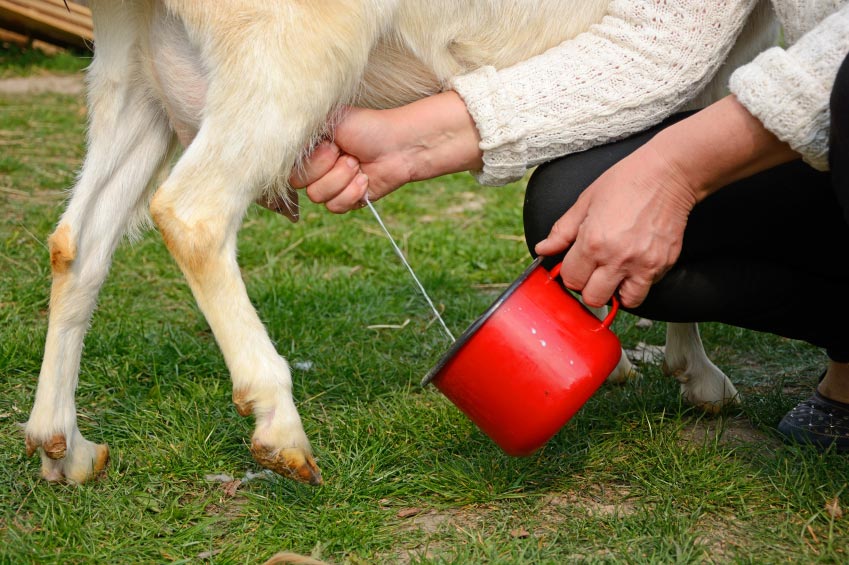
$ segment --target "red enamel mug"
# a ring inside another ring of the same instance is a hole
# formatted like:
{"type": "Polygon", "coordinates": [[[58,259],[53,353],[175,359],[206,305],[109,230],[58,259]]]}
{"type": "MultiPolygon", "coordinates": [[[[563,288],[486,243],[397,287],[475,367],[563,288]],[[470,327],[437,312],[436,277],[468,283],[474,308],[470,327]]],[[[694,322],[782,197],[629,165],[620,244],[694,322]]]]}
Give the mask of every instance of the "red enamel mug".
{"type": "Polygon", "coordinates": [[[505,452],[514,456],[530,455],[545,444],[590,398],[615,368],[621,356],[621,344],[610,328],[619,306],[615,297],[608,316],[602,322],[558,283],[560,263],[549,272],[538,257],[531,265],[458,339],[422,381],[422,385],[432,383],[505,452]]]}

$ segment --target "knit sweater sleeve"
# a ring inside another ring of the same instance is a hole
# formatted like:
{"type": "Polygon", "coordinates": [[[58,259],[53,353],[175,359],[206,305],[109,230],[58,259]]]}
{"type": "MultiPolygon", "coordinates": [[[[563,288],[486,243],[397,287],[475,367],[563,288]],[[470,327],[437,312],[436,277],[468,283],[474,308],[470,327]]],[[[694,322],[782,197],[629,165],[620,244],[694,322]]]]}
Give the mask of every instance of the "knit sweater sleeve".
{"type": "Polygon", "coordinates": [[[730,88],[743,105],[780,139],[786,142],[816,169],[827,170],[830,117],[829,103],[831,90],[840,65],[849,52],[849,4],[825,19],[786,50],[777,47],[767,50],[750,63],[738,69],[731,77],[730,88]]]}
{"type": "Polygon", "coordinates": [[[554,158],[627,136],[657,123],[682,106],[708,82],[731,49],[756,0],[676,0],[612,0],[606,16],[586,32],[522,63],[501,70],[488,66],[452,79],[449,84],[463,99],[480,133],[484,167],[475,173],[481,184],[498,185],[520,179],[529,167],[554,158]]]}

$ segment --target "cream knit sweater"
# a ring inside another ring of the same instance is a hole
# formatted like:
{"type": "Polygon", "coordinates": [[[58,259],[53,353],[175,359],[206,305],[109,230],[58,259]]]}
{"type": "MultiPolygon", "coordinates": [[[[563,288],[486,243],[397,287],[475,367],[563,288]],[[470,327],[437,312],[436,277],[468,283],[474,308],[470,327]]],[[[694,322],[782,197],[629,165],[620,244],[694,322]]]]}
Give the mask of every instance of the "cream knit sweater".
{"type": "MultiPolygon", "coordinates": [[[[452,79],[451,86],[463,98],[480,132],[485,167],[475,175],[482,184],[499,185],[519,179],[529,167],[646,129],[685,106],[706,89],[713,78],[725,82],[726,73],[718,73],[722,65],[737,65],[728,58],[744,27],[769,25],[765,17],[752,24],[758,0],[612,0],[606,17],[587,32],[523,63],[499,71],[489,66],[452,79]]],[[[783,27],[786,50],[773,46],[736,70],[730,80],[730,91],[771,131],[803,155],[806,161],[822,171],[827,168],[830,90],[840,63],[849,51],[849,0],[772,0],[773,7],[783,27]]]]}

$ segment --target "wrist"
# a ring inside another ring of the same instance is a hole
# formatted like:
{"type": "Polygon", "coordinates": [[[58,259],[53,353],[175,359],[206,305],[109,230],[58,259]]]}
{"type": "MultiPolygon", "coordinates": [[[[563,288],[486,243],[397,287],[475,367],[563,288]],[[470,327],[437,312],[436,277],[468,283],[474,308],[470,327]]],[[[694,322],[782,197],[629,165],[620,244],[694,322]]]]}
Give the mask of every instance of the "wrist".
{"type": "Polygon", "coordinates": [[[655,156],[654,162],[658,168],[657,172],[667,179],[669,185],[674,186],[682,198],[691,203],[691,207],[700,202],[711,192],[710,186],[711,178],[703,169],[692,167],[692,159],[686,145],[681,143],[682,140],[668,128],[660,132],[645,145],[646,149],[652,152],[655,156]]]}
{"type": "Polygon", "coordinates": [[[665,157],[671,169],[677,172],[692,190],[697,203],[726,185],[761,171],[798,158],[798,154],[764,127],[734,96],[730,95],[687,118],[670,126],[657,134],[651,141],[665,157]]]}
{"type": "Polygon", "coordinates": [[[637,151],[644,154],[642,172],[646,181],[646,185],[655,187],[657,194],[687,213],[699,202],[705,197],[704,187],[700,183],[700,179],[691,175],[689,170],[676,159],[675,151],[670,149],[661,132],[637,151]]]}
{"type": "Polygon", "coordinates": [[[399,127],[398,132],[402,139],[398,144],[402,148],[403,160],[412,181],[424,180],[451,173],[479,169],[483,164],[479,133],[461,98],[454,91],[447,91],[412,103],[392,111],[396,113],[394,118],[399,127]]]}

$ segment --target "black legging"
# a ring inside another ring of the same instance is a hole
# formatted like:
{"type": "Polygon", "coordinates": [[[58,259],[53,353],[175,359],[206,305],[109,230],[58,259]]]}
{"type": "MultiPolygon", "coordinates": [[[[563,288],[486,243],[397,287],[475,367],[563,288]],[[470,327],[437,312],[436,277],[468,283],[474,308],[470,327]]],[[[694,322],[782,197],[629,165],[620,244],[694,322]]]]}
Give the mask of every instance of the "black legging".
{"type": "MultiPolygon", "coordinates": [[[[644,303],[630,312],[651,319],[675,322],[714,321],[800,340],[825,348],[830,360],[849,363],[849,56],[838,73],[831,97],[830,173],[818,172],[799,160],[763,172],[727,186],[698,204],[690,214],[680,257],[670,271],[652,287],[644,303]]],[[[548,235],[553,224],[604,171],[639,147],[661,129],[689,114],[680,114],[647,131],[623,140],[564,157],[539,167],[529,180],[524,207],[525,234],[529,249],[548,235]]],[[[561,258],[550,258],[550,265],[561,258]]]]}

